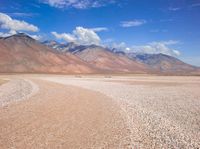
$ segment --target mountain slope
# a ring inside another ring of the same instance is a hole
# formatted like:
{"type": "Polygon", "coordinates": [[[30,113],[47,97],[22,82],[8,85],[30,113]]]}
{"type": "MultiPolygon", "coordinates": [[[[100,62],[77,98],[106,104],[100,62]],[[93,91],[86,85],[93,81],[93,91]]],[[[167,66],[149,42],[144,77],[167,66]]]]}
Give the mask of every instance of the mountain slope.
{"type": "Polygon", "coordinates": [[[44,44],[55,49],[57,51],[63,53],[71,53],[75,55],[87,63],[94,66],[99,69],[101,69],[103,73],[149,73],[150,71],[145,65],[139,62],[132,60],[125,56],[121,56],[110,51],[109,50],[109,49],[99,46],[95,45],[78,45],[74,43],[62,44],[50,44],[52,43],[56,43],[51,41],[52,42],[44,42],[44,44]]]}
{"type": "Polygon", "coordinates": [[[99,46],[93,45],[77,45],[73,43],[64,44],[60,44],[54,41],[49,41],[42,44],[28,36],[25,34],[21,33],[8,37],[4,38],[0,38],[0,72],[10,73],[8,72],[17,73],[83,73],[146,73],[178,75],[200,75],[200,68],[192,66],[181,61],[176,58],[162,54],[145,54],[127,53],[123,51],[113,50],[99,46]]]}
{"type": "Polygon", "coordinates": [[[53,45],[49,43],[56,43],[54,42],[47,42],[46,45],[51,47],[55,49],[60,52],[69,53],[71,53],[79,57],[86,62],[90,64],[94,65],[99,68],[109,71],[116,72],[130,72],[135,73],[133,72],[146,73],[160,74],[181,75],[199,75],[200,73],[200,68],[185,63],[174,57],[162,54],[143,54],[135,53],[124,51],[122,51],[118,49],[113,49],[105,48],[100,46],[92,45],[84,46],[86,45],[79,45],[72,43],[65,44],[61,44],[57,43],[53,45]]]}
{"type": "Polygon", "coordinates": [[[116,54],[111,52],[104,48],[99,46],[98,46],[93,45],[89,46],[83,50],[83,49],[79,51],[73,52],[75,55],[79,57],[86,62],[94,65],[98,68],[103,69],[107,71],[116,72],[124,72],[141,73],[145,73],[149,72],[148,68],[147,68],[142,64],[139,62],[134,61],[129,59],[125,56],[120,56],[116,54]]]}
{"type": "Polygon", "coordinates": [[[8,37],[0,39],[0,72],[22,72],[31,73],[29,72],[38,73],[92,73],[97,71],[96,69],[90,66],[86,63],[79,59],[75,56],[69,53],[63,54],[64,53],[61,54],[48,47],[41,44],[35,40],[28,36],[22,33],[8,37]]]}
{"type": "Polygon", "coordinates": [[[148,67],[157,71],[158,73],[173,74],[185,75],[190,74],[200,74],[200,68],[187,64],[178,59],[174,57],[163,54],[144,54],[128,53],[127,56],[132,59],[136,60],[147,65],[148,67]]]}

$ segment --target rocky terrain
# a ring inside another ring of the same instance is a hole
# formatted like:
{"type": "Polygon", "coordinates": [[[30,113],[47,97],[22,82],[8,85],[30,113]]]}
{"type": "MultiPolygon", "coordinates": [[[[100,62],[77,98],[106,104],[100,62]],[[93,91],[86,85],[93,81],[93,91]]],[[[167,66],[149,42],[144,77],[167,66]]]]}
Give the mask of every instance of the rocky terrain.
{"type": "Polygon", "coordinates": [[[101,76],[83,77],[44,75],[17,75],[13,76],[1,76],[1,78],[11,79],[10,82],[0,86],[0,99],[1,103],[7,103],[0,105],[0,145],[2,149],[13,148],[73,148],[120,148],[180,148],[184,149],[193,148],[200,148],[200,135],[199,127],[200,119],[200,112],[199,108],[200,104],[200,92],[199,94],[200,81],[199,77],[178,77],[138,76],[130,76],[128,77],[122,76],[107,78],[101,76]]]}
{"type": "Polygon", "coordinates": [[[199,116],[200,112],[199,108],[200,104],[200,96],[198,88],[200,87],[199,78],[161,77],[135,77],[131,78],[101,79],[69,79],[62,77],[47,77],[43,79],[63,84],[77,86],[102,93],[113,99],[113,101],[118,103],[124,113],[130,134],[130,148],[135,145],[141,148],[197,148],[200,146],[199,141],[200,136],[199,127],[200,118],[199,116]]]}
{"type": "Polygon", "coordinates": [[[1,87],[0,85],[0,106],[3,107],[9,104],[10,103],[16,102],[18,101],[27,99],[38,91],[38,87],[32,82],[28,80],[20,79],[12,79],[14,80],[9,80],[8,83],[4,83],[1,87]]]}

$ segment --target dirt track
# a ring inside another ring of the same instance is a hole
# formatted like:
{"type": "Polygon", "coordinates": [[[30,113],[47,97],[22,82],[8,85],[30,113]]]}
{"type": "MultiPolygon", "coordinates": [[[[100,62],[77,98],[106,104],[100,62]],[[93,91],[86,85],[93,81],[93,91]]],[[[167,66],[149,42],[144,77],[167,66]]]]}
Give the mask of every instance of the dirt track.
{"type": "Polygon", "coordinates": [[[87,78],[80,78],[59,76],[49,76],[39,75],[35,76],[20,76],[10,77],[14,80],[25,77],[25,81],[30,81],[38,86],[39,90],[29,97],[17,102],[10,102],[5,106],[0,107],[0,146],[3,148],[84,148],[157,148],[196,148],[200,147],[200,94],[199,90],[200,86],[200,78],[196,77],[135,77],[129,78],[125,77],[105,78],[101,77],[87,78]]]}

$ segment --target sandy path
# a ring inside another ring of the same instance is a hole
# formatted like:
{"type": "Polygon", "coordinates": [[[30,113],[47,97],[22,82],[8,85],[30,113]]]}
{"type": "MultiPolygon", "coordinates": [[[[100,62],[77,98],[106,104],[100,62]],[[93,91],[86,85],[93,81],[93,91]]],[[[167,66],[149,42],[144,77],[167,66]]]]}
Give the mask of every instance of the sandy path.
{"type": "Polygon", "coordinates": [[[8,81],[0,78],[0,85],[1,85],[7,82],[8,81]]]}
{"type": "Polygon", "coordinates": [[[30,80],[20,79],[11,79],[6,83],[0,86],[0,107],[6,106],[7,105],[12,102],[15,102],[27,99],[38,92],[39,89],[37,85],[31,81],[30,80]]]}
{"type": "Polygon", "coordinates": [[[11,103],[6,106],[0,108],[0,149],[7,149],[15,148],[20,149],[34,149],[45,148],[50,149],[61,148],[65,149],[66,148],[74,149],[81,148],[127,148],[130,143],[130,132],[119,107],[111,99],[104,95],[96,92],[85,89],[74,87],[38,80],[31,80],[38,85],[39,89],[38,93],[29,98],[29,100],[25,100],[18,102],[11,103]]]}
{"type": "Polygon", "coordinates": [[[100,78],[94,79],[96,78],[85,80],[87,79],[76,79],[60,77],[47,77],[42,79],[48,80],[64,84],[77,86],[100,92],[112,98],[120,107],[123,111],[128,123],[128,129],[130,129],[131,135],[131,144],[143,148],[181,148],[185,149],[192,148],[200,148],[200,94],[199,90],[200,86],[200,82],[199,78],[186,77],[180,78],[176,77],[174,78],[166,77],[160,78],[160,80],[155,77],[154,79],[144,78],[136,78],[137,83],[133,82],[128,84],[126,80],[124,84],[120,78],[120,82],[115,80],[110,79],[110,81],[100,78]],[[145,85],[145,79],[148,83],[145,85]]]}

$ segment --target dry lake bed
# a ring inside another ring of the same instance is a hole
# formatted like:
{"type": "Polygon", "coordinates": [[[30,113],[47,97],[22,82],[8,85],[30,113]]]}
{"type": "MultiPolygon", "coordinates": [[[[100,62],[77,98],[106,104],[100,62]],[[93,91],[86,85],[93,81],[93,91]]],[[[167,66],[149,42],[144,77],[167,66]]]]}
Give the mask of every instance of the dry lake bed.
{"type": "Polygon", "coordinates": [[[156,148],[167,148],[196,149],[200,147],[200,77],[180,76],[90,76],[39,75],[1,75],[0,80],[8,80],[0,85],[0,149],[42,149],[46,148],[51,149],[59,148],[64,149],[68,148],[72,149],[83,148],[104,148],[112,149],[139,148],[143,149],[156,148]]]}

